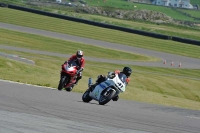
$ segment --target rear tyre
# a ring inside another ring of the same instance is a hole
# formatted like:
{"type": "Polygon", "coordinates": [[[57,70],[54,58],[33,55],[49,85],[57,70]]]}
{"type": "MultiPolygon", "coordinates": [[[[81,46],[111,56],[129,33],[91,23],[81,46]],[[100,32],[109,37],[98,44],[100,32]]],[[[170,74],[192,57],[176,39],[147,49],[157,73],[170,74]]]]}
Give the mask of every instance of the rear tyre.
{"type": "Polygon", "coordinates": [[[100,97],[99,102],[100,105],[104,105],[108,103],[114,96],[116,92],[113,90],[109,90],[107,93],[107,91],[102,93],[100,97]]]}
{"type": "Polygon", "coordinates": [[[59,89],[60,91],[64,88],[65,82],[66,77],[61,77],[58,87],[58,91],[59,89]]]}
{"type": "Polygon", "coordinates": [[[89,95],[90,91],[88,90],[83,94],[82,98],[83,102],[86,102],[87,103],[91,101],[92,99],[89,95]]]}

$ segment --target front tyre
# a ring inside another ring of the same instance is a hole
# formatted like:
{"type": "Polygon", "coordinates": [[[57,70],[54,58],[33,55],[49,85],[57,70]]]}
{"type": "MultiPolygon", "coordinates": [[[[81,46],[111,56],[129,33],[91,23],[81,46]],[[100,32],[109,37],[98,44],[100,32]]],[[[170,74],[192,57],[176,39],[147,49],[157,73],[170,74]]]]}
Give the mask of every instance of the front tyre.
{"type": "Polygon", "coordinates": [[[109,90],[107,93],[107,91],[101,94],[99,101],[100,106],[101,105],[105,105],[106,104],[115,96],[116,92],[113,90],[109,90]]]}
{"type": "Polygon", "coordinates": [[[89,95],[90,91],[88,90],[83,94],[82,98],[83,102],[86,102],[87,103],[91,101],[92,99],[89,95]]]}
{"type": "Polygon", "coordinates": [[[61,77],[58,87],[58,90],[62,90],[64,88],[65,82],[66,77],[61,77]]]}

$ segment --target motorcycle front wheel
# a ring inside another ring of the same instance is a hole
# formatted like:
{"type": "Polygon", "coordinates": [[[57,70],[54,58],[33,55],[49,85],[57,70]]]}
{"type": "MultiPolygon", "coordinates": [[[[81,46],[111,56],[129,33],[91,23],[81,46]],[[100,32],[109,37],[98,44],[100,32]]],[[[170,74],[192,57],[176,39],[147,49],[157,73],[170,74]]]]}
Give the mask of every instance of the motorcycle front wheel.
{"type": "Polygon", "coordinates": [[[66,77],[61,77],[60,82],[59,80],[58,90],[62,90],[63,89],[66,82],[66,77]]]}
{"type": "Polygon", "coordinates": [[[116,92],[113,90],[109,90],[108,92],[106,91],[102,93],[100,97],[99,102],[100,105],[104,105],[108,103],[114,96],[116,92]]]}
{"type": "Polygon", "coordinates": [[[87,103],[91,101],[92,99],[89,95],[90,91],[88,90],[83,94],[82,98],[83,102],[86,102],[87,103]]]}

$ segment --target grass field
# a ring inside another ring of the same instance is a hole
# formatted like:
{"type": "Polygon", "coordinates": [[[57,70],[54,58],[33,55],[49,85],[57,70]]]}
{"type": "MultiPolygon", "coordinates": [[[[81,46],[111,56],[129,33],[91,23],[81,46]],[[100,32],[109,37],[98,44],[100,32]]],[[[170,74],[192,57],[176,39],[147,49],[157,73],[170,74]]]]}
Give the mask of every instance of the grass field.
{"type": "MultiPolygon", "coordinates": [[[[166,40],[157,39],[123,32],[119,31],[102,28],[84,24],[58,19],[40,15],[25,12],[14,10],[4,8],[0,8],[0,14],[2,17],[0,18],[0,22],[3,22],[30,27],[47,30],[62,33],[89,38],[100,40],[100,39],[104,41],[118,43],[126,45],[149,49],[166,52],[169,53],[175,53],[175,54],[187,56],[196,58],[200,58],[200,52],[199,54],[200,47],[192,45],[189,45],[172,41],[166,40]],[[94,33],[95,30],[95,35],[94,33]]],[[[194,34],[189,31],[185,30],[184,32],[188,34],[194,34]]]]}
{"type": "MultiPolygon", "coordinates": [[[[186,38],[197,39],[195,40],[200,40],[199,34],[200,25],[196,24],[196,26],[191,28],[183,26],[174,25],[170,24],[161,24],[157,25],[156,23],[152,23],[145,21],[140,21],[136,20],[132,21],[128,21],[106,17],[94,15],[85,14],[81,13],[73,13],[75,12],[73,8],[70,8],[66,6],[53,5],[52,7],[44,7],[46,6],[39,7],[35,6],[31,6],[31,8],[35,8],[40,10],[44,10],[48,12],[52,12],[56,13],[63,14],[70,16],[77,17],[94,21],[106,23],[124,27],[132,28],[147,31],[164,34],[166,35],[175,36],[186,38]],[[190,34],[186,33],[185,29],[190,32],[190,34]]],[[[200,13],[198,12],[200,11],[193,10],[177,9],[180,11],[174,10],[173,10],[167,7],[156,6],[152,5],[140,4],[137,8],[159,11],[159,12],[162,12],[175,19],[181,20],[192,21],[195,19],[179,12],[179,11],[188,13],[189,14],[194,17],[198,17],[200,13]]],[[[6,1],[6,2],[15,4],[23,4],[24,7],[27,1],[11,0],[6,1]]],[[[111,0],[106,1],[108,2],[103,3],[105,4],[110,2],[117,3],[112,5],[123,5],[128,2],[117,0],[113,1],[111,0]]],[[[94,0],[90,1],[86,1],[90,4],[91,3],[98,3],[97,0],[94,0]]],[[[127,5],[132,4],[137,4],[139,3],[130,3],[127,5]]],[[[5,1],[6,0],[0,0],[1,1],[5,2],[5,1]]],[[[111,9],[115,11],[115,8],[111,9]]],[[[200,23],[200,20],[196,20],[194,21],[199,21],[200,23]]],[[[31,5],[26,5],[26,6],[30,6],[31,5]]],[[[124,7],[127,8],[127,6],[124,7]]]]}
{"type": "MultiPolygon", "coordinates": [[[[195,21],[200,22],[200,21],[196,20],[195,20],[192,18],[185,15],[179,13],[175,11],[168,7],[152,5],[136,3],[132,2],[128,2],[123,0],[106,0],[106,2],[101,1],[97,0],[87,0],[85,1],[89,4],[87,5],[94,6],[111,7],[119,9],[120,7],[120,9],[133,10],[143,9],[150,10],[154,11],[161,12],[173,18],[174,19],[180,20],[195,21]],[[134,7],[135,6],[137,7],[134,7]]],[[[193,11],[197,13],[199,12],[197,11],[193,11]]]]}
{"type": "MultiPolygon", "coordinates": [[[[175,11],[168,7],[152,5],[150,4],[143,4],[135,2],[136,3],[129,1],[131,2],[128,2],[124,0],[85,0],[89,6],[94,6],[107,7],[111,10],[119,9],[130,10],[138,10],[142,9],[154,11],[161,12],[173,18],[173,19],[187,21],[199,22],[200,24],[200,20],[197,20],[193,18],[183,14],[175,11]]],[[[69,11],[70,9],[66,6],[56,6],[54,5],[50,7],[49,6],[31,6],[26,4],[27,0],[22,0],[24,1],[18,0],[0,0],[0,2],[4,2],[5,3],[18,5],[25,6],[30,6],[31,8],[42,9],[46,11],[60,10],[58,11],[62,12],[62,10],[66,10],[69,11]]],[[[193,4],[200,4],[200,3],[198,0],[194,0],[190,2],[193,4]]],[[[200,14],[198,13],[200,12],[196,10],[192,10],[193,14],[200,14]]],[[[182,8],[183,12],[187,12],[187,9],[183,9],[182,8]]],[[[66,0],[62,2],[71,2],[70,0],[66,0]]],[[[46,0],[41,0],[44,1],[46,0]]],[[[196,16],[198,15],[194,15],[196,16]]]]}
{"type": "MultiPolygon", "coordinates": [[[[152,67],[130,66],[133,70],[133,74],[131,76],[131,81],[127,88],[127,91],[120,96],[121,99],[135,100],[138,101],[186,108],[200,110],[200,88],[199,90],[200,82],[200,73],[199,69],[195,70],[185,69],[172,69],[152,67]]],[[[43,16],[15,11],[13,14],[17,13],[17,17],[13,16],[8,18],[6,17],[1,17],[0,22],[4,22],[27,26],[32,27],[65,33],[69,33],[90,38],[99,39],[105,39],[104,41],[118,42],[122,44],[148,48],[153,49],[168,51],[172,50],[175,54],[184,54],[188,56],[200,57],[199,48],[200,47],[167,41],[141,36],[135,35],[117,31],[71,22],[57,19],[43,16]]],[[[0,52],[19,55],[19,56],[33,60],[37,65],[31,65],[5,58],[0,57],[0,79],[10,80],[20,82],[27,83],[56,88],[59,80],[59,75],[61,64],[67,59],[54,56],[48,56],[23,52],[4,50],[0,49],[0,52]]],[[[44,51],[48,51],[62,53],[67,53],[72,54],[71,50],[77,50],[77,46],[87,51],[85,55],[95,57],[107,57],[113,59],[112,53],[113,55],[116,50],[108,50],[109,53],[101,54],[104,49],[99,47],[94,47],[84,44],[49,38],[35,35],[28,34],[2,29],[0,29],[0,44],[27,48],[32,49],[39,49],[44,51]]],[[[109,71],[117,69],[121,69],[125,66],[121,64],[115,64],[103,63],[87,61],[83,74],[83,78],[75,88],[73,91],[83,93],[87,88],[87,81],[89,77],[93,77],[93,82],[99,74],[105,74],[109,71]]],[[[122,53],[125,55],[120,58],[126,60],[130,60],[129,56],[135,56],[136,59],[149,60],[149,57],[127,53],[122,53]]]]}
{"type": "Polygon", "coordinates": [[[198,0],[190,0],[190,3],[193,4],[199,4],[200,6],[200,1],[198,0]]]}
{"type": "Polygon", "coordinates": [[[200,20],[200,9],[199,11],[191,10],[187,10],[179,9],[181,12],[186,13],[192,16],[193,17],[199,18],[200,20]]]}
{"type": "Polygon", "coordinates": [[[148,23],[144,23],[136,21],[132,21],[126,20],[118,19],[107,17],[96,15],[83,14],[67,12],[61,12],[69,16],[71,16],[89,20],[99,22],[115,25],[123,27],[131,28],[140,30],[147,31],[155,33],[158,33],[171,36],[178,36],[184,38],[189,38],[193,39],[200,40],[200,30],[196,26],[196,29],[194,28],[187,27],[183,26],[162,24],[148,23]]]}
{"type": "Polygon", "coordinates": [[[51,39],[46,37],[41,38],[41,36],[34,35],[30,34],[25,34],[23,33],[0,29],[0,38],[1,36],[0,44],[8,45],[13,46],[28,48],[37,50],[41,50],[58,53],[66,54],[66,53],[70,54],[74,54],[74,51],[81,49],[85,52],[85,56],[100,58],[113,59],[125,60],[134,61],[158,61],[159,59],[152,57],[148,57],[143,55],[139,55],[130,53],[122,52],[124,51],[119,51],[97,47],[90,45],[72,42],[65,41],[56,39],[51,39]]]}

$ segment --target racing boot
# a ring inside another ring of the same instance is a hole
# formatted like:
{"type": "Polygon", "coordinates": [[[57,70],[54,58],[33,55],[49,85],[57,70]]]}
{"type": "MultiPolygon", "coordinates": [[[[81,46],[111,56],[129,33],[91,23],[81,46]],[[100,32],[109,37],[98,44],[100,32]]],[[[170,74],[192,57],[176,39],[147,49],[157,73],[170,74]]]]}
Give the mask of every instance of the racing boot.
{"type": "Polygon", "coordinates": [[[118,94],[117,96],[113,97],[112,99],[113,101],[117,101],[119,98],[118,94]]]}
{"type": "Polygon", "coordinates": [[[75,85],[70,86],[72,87],[66,88],[66,91],[71,92],[69,91],[73,91],[72,90],[74,86],[75,85]]]}

